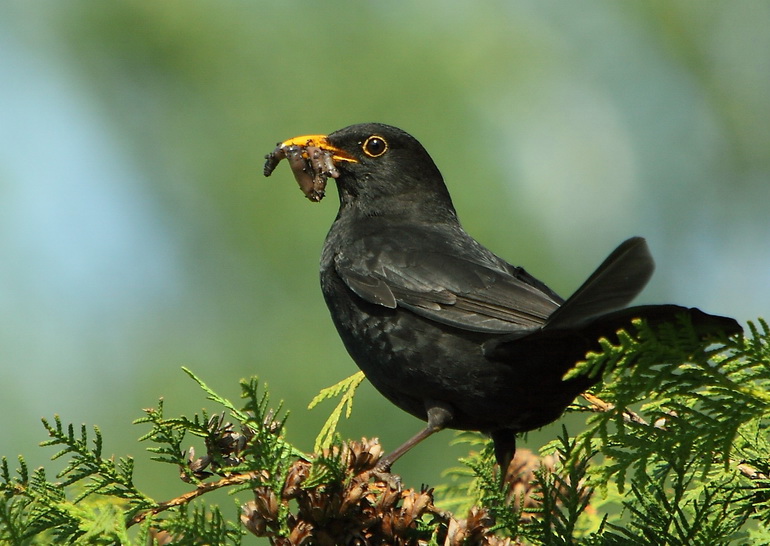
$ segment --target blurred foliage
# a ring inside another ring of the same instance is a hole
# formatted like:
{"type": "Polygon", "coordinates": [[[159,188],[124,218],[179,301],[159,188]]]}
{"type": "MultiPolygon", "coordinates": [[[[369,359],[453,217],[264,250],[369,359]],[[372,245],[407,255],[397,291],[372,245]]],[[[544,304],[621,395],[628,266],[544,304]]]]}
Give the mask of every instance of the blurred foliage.
{"type": "MultiPolygon", "coordinates": [[[[317,283],[318,253],[335,211],[333,197],[317,207],[305,203],[289,175],[261,178],[262,157],[279,140],[299,134],[331,131],[357,121],[382,121],[405,128],[424,143],[444,173],[465,227],[483,243],[567,294],[619,240],[636,233],[648,236],[662,266],[649,295],[736,316],[761,316],[770,304],[767,204],[770,194],[770,8],[764,2],[696,3],[686,0],[657,0],[641,3],[537,1],[472,4],[437,2],[246,2],[166,1],[87,2],[9,1],[0,5],[0,352],[4,375],[0,453],[27,452],[35,441],[33,422],[56,411],[74,422],[97,420],[112,432],[104,451],[127,454],[135,449],[129,415],[164,395],[174,415],[198,411],[176,371],[181,364],[200,371],[220,393],[237,397],[233,379],[258,374],[289,407],[305,407],[316,392],[355,371],[328,318],[317,283]]],[[[362,385],[346,437],[377,433],[388,448],[397,445],[421,426],[362,385]]],[[[405,477],[432,483],[462,450],[439,436],[400,463],[405,477]]],[[[307,451],[324,417],[315,411],[292,421],[286,437],[307,451]]],[[[136,463],[149,494],[167,497],[175,486],[139,454],[136,463]]],[[[555,435],[553,428],[529,436],[533,446],[555,435]]]]}

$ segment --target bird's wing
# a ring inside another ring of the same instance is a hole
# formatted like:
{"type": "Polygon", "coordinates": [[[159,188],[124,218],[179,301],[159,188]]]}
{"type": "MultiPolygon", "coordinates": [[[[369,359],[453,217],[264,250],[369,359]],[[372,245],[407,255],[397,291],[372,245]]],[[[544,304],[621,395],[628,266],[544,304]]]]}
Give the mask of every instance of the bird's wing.
{"type": "Polygon", "coordinates": [[[534,285],[524,271],[513,268],[490,254],[486,256],[477,252],[481,247],[474,247],[471,252],[429,244],[429,239],[411,248],[402,240],[395,244],[385,236],[372,236],[359,239],[335,258],[335,270],[355,294],[369,302],[391,308],[402,307],[435,321],[466,330],[489,333],[503,333],[528,332],[542,326],[562,301],[559,297],[534,285]],[[347,256],[356,256],[355,261],[347,256]]]}

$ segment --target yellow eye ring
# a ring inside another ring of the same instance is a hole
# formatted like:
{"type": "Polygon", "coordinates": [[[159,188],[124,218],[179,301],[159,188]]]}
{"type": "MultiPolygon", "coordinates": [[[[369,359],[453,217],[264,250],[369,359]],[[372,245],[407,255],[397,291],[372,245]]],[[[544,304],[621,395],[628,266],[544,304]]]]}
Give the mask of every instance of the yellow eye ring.
{"type": "Polygon", "coordinates": [[[362,146],[364,153],[368,156],[374,158],[382,156],[388,149],[388,145],[386,141],[383,137],[376,135],[372,135],[366,139],[362,146]]]}

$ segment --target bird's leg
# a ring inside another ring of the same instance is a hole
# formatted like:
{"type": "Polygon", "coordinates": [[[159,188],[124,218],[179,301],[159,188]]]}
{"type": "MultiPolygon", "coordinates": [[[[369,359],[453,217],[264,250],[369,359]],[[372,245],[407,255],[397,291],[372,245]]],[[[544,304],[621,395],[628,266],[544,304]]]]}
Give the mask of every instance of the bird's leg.
{"type": "Polygon", "coordinates": [[[501,470],[503,477],[515,454],[516,448],[516,433],[509,429],[499,429],[491,432],[491,437],[494,443],[494,448],[496,460],[501,470]]]}
{"type": "Polygon", "coordinates": [[[427,415],[428,419],[427,426],[415,435],[378,462],[377,469],[381,471],[389,471],[392,464],[413,447],[431,435],[445,428],[453,420],[453,413],[449,405],[440,402],[432,401],[426,401],[427,415]]]}

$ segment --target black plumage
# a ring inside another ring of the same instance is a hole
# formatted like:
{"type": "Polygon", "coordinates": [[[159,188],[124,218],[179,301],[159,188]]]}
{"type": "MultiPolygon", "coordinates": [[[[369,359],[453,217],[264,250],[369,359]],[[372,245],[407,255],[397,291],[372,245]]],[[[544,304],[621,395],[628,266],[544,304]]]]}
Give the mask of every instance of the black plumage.
{"type": "MultiPolygon", "coordinates": [[[[498,462],[505,466],[514,454],[516,433],[536,429],[557,419],[574,398],[598,380],[584,376],[564,381],[564,374],[605,336],[610,336],[640,316],[654,323],[673,320],[678,314],[687,314],[704,337],[742,331],[733,319],[708,315],[696,309],[670,305],[625,308],[647,283],[655,266],[643,238],[631,238],[621,244],[567,301],[522,269],[509,264],[478,243],[463,230],[439,170],[421,144],[408,133],[391,126],[372,123],[351,126],[325,136],[298,137],[281,144],[277,150],[320,149],[333,161],[340,203],[339,211],[324,244],[321,260],[321,287],[333,320],[347,350],[374,386],[395,405],[429,423],[425,429],[383,460],[386,467],[423,438],[444,427],[483,431],[494,439],[498,462]]],[[[320,176],[309,162],[297,177],[320,176]]],[[[280,158],[271,155],[265,173],[269,173],[280,158]]]]}

